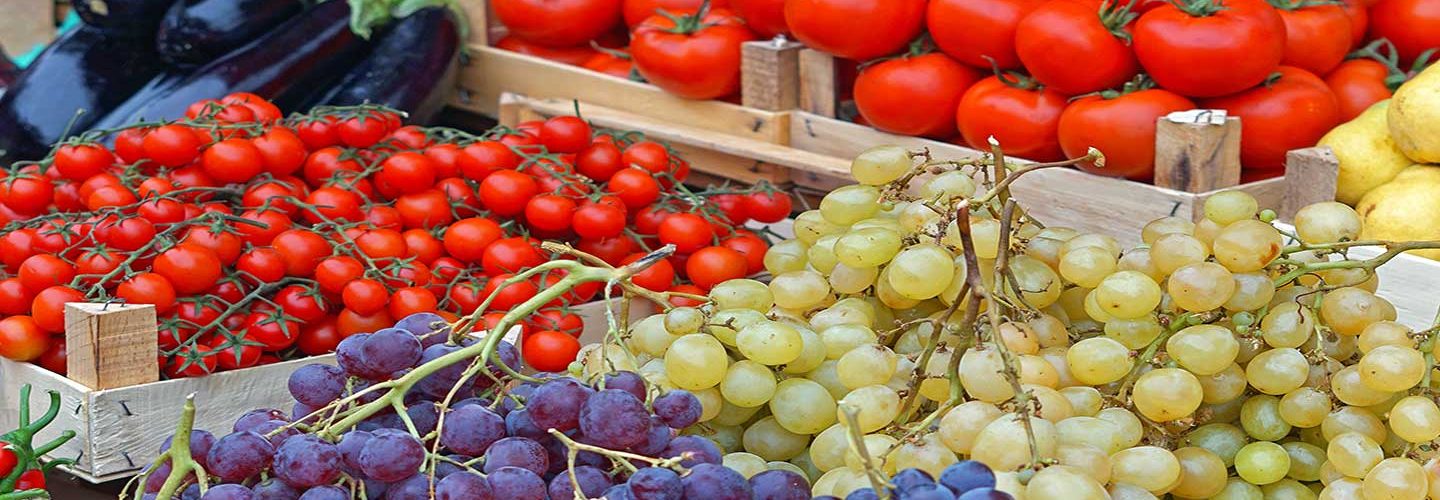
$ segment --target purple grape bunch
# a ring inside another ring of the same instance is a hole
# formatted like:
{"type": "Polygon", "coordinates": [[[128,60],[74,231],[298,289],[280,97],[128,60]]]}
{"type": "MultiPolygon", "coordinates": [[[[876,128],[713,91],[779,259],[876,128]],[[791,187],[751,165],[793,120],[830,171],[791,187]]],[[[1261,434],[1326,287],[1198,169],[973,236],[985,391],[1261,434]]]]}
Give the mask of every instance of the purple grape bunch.
{"type": "MultiPolygon", "coordinates": [[[[938,478],[920,469],[911,468],[902,470],[890,479],[887,492],[889,497],[901,500],[1009,500],[1013,498],[1010,494],[996,489],[996,476],[990,468],[980,462],[965,460],[950,465],[942,471],[938,478]]],[[[863,500],[880,498],[874,488],[863,488],[853,491],[844,500],[863,500]]]]}

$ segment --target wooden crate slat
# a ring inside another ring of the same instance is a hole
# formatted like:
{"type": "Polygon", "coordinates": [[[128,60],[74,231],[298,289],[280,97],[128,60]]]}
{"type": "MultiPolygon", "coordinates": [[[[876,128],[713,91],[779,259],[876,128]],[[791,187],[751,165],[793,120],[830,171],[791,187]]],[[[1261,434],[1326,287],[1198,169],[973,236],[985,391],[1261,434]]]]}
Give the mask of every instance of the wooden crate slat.
{"type": "Polygon", "coordinates": [[[93,457],[87,450],[86,437],[90,435],[88,412],[90,389],[76,382],[30,363],[16,362],[0,357],[0,430],[7,431],[19,427],[18,415],[21,387],[26,384],[31,385],[30,406],[33,418],[39,417],[49,406],[48,390],[55,390],[61,395],[61,408],[55,420],[35,436],[35,443],[47,442],[57,437],[65,430],[74,430],[78,435],[53,451],[50,457],[77,459],[77,464],[66,469],[85,478],[83,471],[89,470],[93,457]]]}
{"type": "Polygon", "coordinates": [[[1240,145],[1241,123],[1239,118],[1205,114],[1214,110],[1180,112],[1157,120],[1154,168],[1154,185],[1194,193],[1200,193],[1235,186],[1241,182],[1240,145]],[[1195,120],[1182,119],[1179,115],[1195,115],[1195,120]],[[1206,120],[1207,115],[1219,118],[1213,121],[1206,120]]]}

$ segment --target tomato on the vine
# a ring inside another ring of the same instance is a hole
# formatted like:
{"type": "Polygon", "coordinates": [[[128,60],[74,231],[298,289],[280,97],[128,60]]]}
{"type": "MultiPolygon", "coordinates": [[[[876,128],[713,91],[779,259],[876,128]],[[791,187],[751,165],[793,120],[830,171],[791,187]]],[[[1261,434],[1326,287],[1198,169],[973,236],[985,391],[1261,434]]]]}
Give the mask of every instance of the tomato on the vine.
{"type": "Polygon", "coordinates": [[[659,198],[660,190],[659,184],[647,170],[636,168],[625,168],[614,174],[606,184],[607,190],[615,195],[630,209],[638,209],[646,206],[654,202],[659,198]]]}
{"type": "Polygon", "coordinates": [[[217,334],[208,344],[212,349],[214,357],[220,370],[230,370],[251,367],[257,365],[263,352],[262,346],[254,345],[255,341],[242,338],[231,339],[217,334]]]}
{"type": "Polygon", "coordinates": [[[183,125],[172,124],[162,126],[152,130],[145,134],[142,143],[142,148],[146,158],[164,167],[178,167],[194,161],[200,154],[200,149],[203,145],[191,128],[183,125]]]}
{"type": "Polygon", "coordinates": [[[76,267],[54,255],[46,254],[38,254],[25,259],[20,266],[17,274],[21,283],[29,290],[42,290],[51,286],[66,285],[77,275],[76,267]]]}
{"type": "Polygon", "coordinates": [[[590,125],[580,118],[572,116],[558,116],[547,120],[541,125],[539,138],[548,151],[553,153],[570,154],[578,153],[592,143],[592,131],[590,125]]]}
{"type": "MultiPolygon", "coordinates": [[[[702,297],[706,296],[706,291],[694,285],[688,284],[681,284],[670,288],[667,292],[692,295],[696,295],[702,297]]],[[[671,304],[677,307],[698,307],[706,302],[700,299],[672,295],[669,300],[671,304]]]]}
{"type": "Polygon", "coordinates": [[[522,341],[522,353],[526,363],[537,370],[544,372],[563,372],[575,358],[580,349],[580,344],[576,338],[568,334],[551,330],[541,330],[530,333],[522,341]]]}
{"type": "MultiPolygon", "coordinates": [[[[661,259],[649,267],[632,276],[632,282],[637,286],[658,292],[667,290],[674,284],[676,273],[674,267],[668,259],[661,259]]],[[[622,265],[634,262],[645,256],[645,253],[635,253],[628,256],[621,261],[622,265]]]]}
{"type": "Polygon", "coordinates": [[[301,352],[307,355],[315,356],[333,352],[342,339],[335,318],[326,316],[319,320],[305,323],[302,327],[296,345],[301,352]]]}
{"type": "Polygon", "coordinates": [[[575,168],[576,172],[587,177],[596,182],[606,182],[617,172],[626,166],[623,160],[624,156],[619,148],[611,142],[595,142],[578,152],[575,161],[575,168]]]}
{"type": "Polygon", "coordinates": [[[1105,154],[1104,168],[1097,168],[1091,163],[1080,164],[1079,168],[1093,174],[1147,181],[1153,180],[1157,120],[1173,112],[1194,109],[1196,105],[1192,101],[1172,92],[1159,89],[1128,90],[1123,93],[1107,92],[1078,99],[1071,103],[1060,116],[1058,134],[1060,145],[1066,157],[1077,158],[1085,156],[1091,146],[1105,154]]]}
{"type": "Polygon", "coordinates": [[[381,163],[381,171],[376,175],[377,187],[384,189],[386,187],[394,189],[401,194],[409,194],[418,193],[431,188],[434,184],[436,179],[434,162],[428,157],[420,153],[404,151],[392,155],[381,163]]]}
{"type": "Polygon", "coordinates": [[[1022,18],[1016,27],[1015,50],[1027,71],[1037,80],[1052,90],[1069,95],[1081,95],[1117,87],[1134,77],[1139,71],[1139,63],[1130,45],[1129,23],[1137,16],[1118,2],[1106,1],[1097,12],[1094,2],[1061,1],[1042,4],[1022,18]]]}
{"type": "Polygon", "coordinates": [[[296,229],[290,229],[277,235],[271,242],[272,246],[283,256],[286,264],[286,274],[292,276],[307,277],[312,276],[317,263],[322,259],[332,254],[332,245],[319,235],[308,230],[296,229]]]}
{"type": "MultiPolygon", "coordinates": [[[[31,173],[10,174],[0,180],[0,203],[20,214],[31,215],[38,214],[44,211],[53,200],[54,194],[54,184],[50,178],[31,173]]],[[[88,201],[90,195],[86,195],[82,189],[80,196],[88,201]]]]}
{"type": "Polygon", "coordinates": [[[512,237],[496,240],[485,248],[481,259],[482,267],[487,275],[498,276],[507,273],[515,273],[527,268],[535,266],[544,262],[545,258],[534,244],[526,238],[520,237],[512,237]]]}
{"type": "MultiPolygon", "coordinates": [[[[0,281],[0,315],[8,316],[25,314],[30,311],[35,292],[28,291],[18,278],[7,278],[0,281]]],[[[86,273],[90,268],[77,265],[77,270],[82,273],[86,273]]]]}
{"type": "MultiPolygon", "coordinates": [[[[1396,47],[1402,67],[1412,65],[1424,52],[1440,48],[1440,9],[1433,0],[1380,0],[1372,5],[1369,11],[1370,33],[1373,38],[1384,38],[1390,40],[1396,47]]],[[[1433,63],[1440,56],[1432,55],[1430,59],[1433,63]]]]}
{"type": "Polygon", "coordinates": [[[770,246],[763,239],[752,235],[738,235],[721,241],[721,246],[735,251],[743,255],[746,261],[746,275],[755,274],[764,270],[764,256],[770,246]]]}
{"type": "Polygon", "coordinates": [[[494,297],[488,305],[487,311],[508,311],[534,296],[539,290],[535,283],[527,280],[506,284],[505,281],[513,277],[513,274],[499,274],[493,276],[484,286],[480,294],[484,298],[494,297]]]}
{"type": "Polygon", "coordinates": [[[939,52],[920,55],[909,55],[886,60],[863,68],[856,79],[854,89],[855,103],[860,113],[870,125],[881,130],[906,135],[918,135],[944,138],[955,134],[956,128],[955,111],[966,90],[984,76],[978,71],[967,67],[939,52]]]}
{"type": "Polygon", "coordinates": [[[399,212],[405,228],[420,228],[429,229],[447,225],[454,221],[454,215],[451,209],[449,198],[441,191],[437,189],[428,189],[418,193],[408,194],[395,199],[395,207],[399,212]]]}
{"type": "Polygon", "coordinates": [[[744,199],[744,211],[753,220],[764,223],[776,223],[790,216],[793,206],[793,201],[789,194],[781,191],[774,191],[768,192],[760,191],[747,195],[744,199]]]}
{"type": "Polygon", "coordinates": [[[90,177],[101,173],[114,164],[115,156],[101,145],[88,144],[64,145],[58,148],[53,158],[53,165],[61,175],[68,179],[82,181],[90,177]]]}
{"type": "Polygon", "coordinates": [[[235,265],[236,270],[242,273],[243,278],[252,283],[276,283],[285,277],[287,273],[287,256],[273,247],[255,247],[246,251],[239,256],[235,265]]]}
{"type": "Polygon", "coordinates": [[[709,221],[698,215],[691,213],[678,213],[670,215],[661,221],[658,230],[659,239],[664,244],[675,244],[679,254],[689,254],[712,244],[715,237],[715,232],[709,221]]]}
{"type": "Polygon", "coordinates": [[[985,68],[1015,69],[1022,66],[1015,45],[1018,25],[1024,17],[1048,0],[930,0],[925,13],[926,25],[937,46],[948,55],[972,67],[985,68]]]}
{"type": "Polygon", "coordinates": [[[243,335],[246,340],[257,342],[263,345],[262,349],[269,352],[275,352],[289,347],[295,343],[300,331],[300,323],[294,320],[286,311],[270,311],[268,312],[254,312],[247,316],[243,328],[243,335]]]}
{"type": "Polygon", "coordinates": [[[245,182],[264,172],[264,157],[258,148],[248,139],[233,138],[220,141],[205,149],[201,156],[201,167],[209,176],[223,183],[236,183],[245,182]]]}
{"type": "Polygon", "coordinates": [[[166,368],[167,373],[171,378],[188,377],[201,377],[218,371],[218,359],[209,345],[193,344],[182,348],[170,361],[166,368]]]}
{"type": "Polygon", "coordinates": [[[1231,94],[1259,85],[1277,69],[1285,54],[1286,38],[1285,23],[1278,12],[1263,0],[1228,0],[1223,4],[1205,0],[1188,0],[1178,3],[1167,3],[1145,13],[1135,22],[1133,46],[1141,65],[1162,88],[1190,97],[1211,97],[1231,94]]]}
{"type": "Polygon", "coordinates": [[[291,285],[280,289],[272,299],[281,310],[303,322],[318,321],[327,315],[325,302],[318,291],[299,285],[291,285]]]}
{"type": "Polygon", "coordinates": [[[993,136],[1009,155],[1037,161],[1058,161],[1063,155],[1057,137],[1059,119],[1067,104],[1067,97],[1056,92],[1040,87],[1025,79],[1020,79],[1018,83],[1004,80],[998,77],[989,77],[973,85],[961,99],[957,113],[958,126],[963,138],[973,148],[985,151],[991,150],[988,140],[993,136]]]}
{"type": "Polygon", "coordinates": [[[1353,45],[1350,18],[1339,5],[1296,2],[1285,0],[1271,0],[1285,25],[1286,43],[1282,64],[1307,70],[1317,75],[1326,75],[1343,61],[1353,45]]]}
{"type": "Polygon", "coordinates": [[[578,339],[583,331],[584,324],[583,320],[578,314],[562,309],[543,309],[525,320],[532,331],[551,330],[565,333],[578,339]]]}
{"type": "Polygon", "coordinates": [[[541,195],[530,199],[526,204],[524,214],[526,223],[532,228],[545,231],[563,231],[571,227],[571,218],[577,207],[576,202],[567,197],[556,195],[541,195]]]}
{"type": "Polygon", "coordinates": [[[367,314],[361,314],[348,308],[342,310],[336,317],[336,327],[341,337],[348,337],[355,334],[365,332],[372,332],[392,326],[394,322],[386,311],[383,305],[377,311],[367,314]]]}
{"type": "Polygon", "coordinates": [[[599,239],[616,237],[622,235],[626,225],[626,215],[623,209],[608,204],[592,203],[580,207],[573,212],[571,225],[576,234],[583,238],[590,239],[599,239]]]}
{"type": "MultiPolygon", "coordinates": [[[[170,311],[176,305],[176,292],[172,284],[160,274],[149,272],[141,272],[120,283],[114,295],[131,304],[151,304],[155,306],[156,315],[160,315],[170,311]]],[[[84,301],[84,296],[77,291],[61,287],[53,287],[42,292],[36,297],[37,313],[42,300],[59,300],[46,298],[47,293],[57,290],[65,290],[60,292],[55,292],[56,297],[62,294],[68,295],[63,297],[67,301],[75,302],[84,301]]],[[[53,312],[58,317],[55,331],[63,330],[63,302],[60,302],[53,312]]]]}
{"type": "Polygon", "coordinates": [[[1277,78],[1265,85],[1238,94],[1201,101],[1197,104],[1206,109],[1226,109],[1231,115],[1240,117],[1244,124],[1241,129],[1241,164],[1247,170],[1264,170],[1277,171],[1284,168],[1286,152],[1315,144],[1323,135],[1340,123],[1340,111],[1338,101],[1323,80],[1302,69],[1282,65],[1277,78]]]}
{"type": "Polygon", "coordinates": [[[534,178],[526,174],[512,170],[499,170],[485,177],[481,182],[479,193],[480,199],[487,209],[496,214],[505,217],[513,217],[523,212],[527,201],[539,193],[539,188],[534,178]]]}
{"type": "Polygon", "coordinates": [[[337,125],[337,136],[341,143],[351,147],[364,148],[374,145],[386,136],[390,131],[386,118],[376,113],[367,112],[361,115],[339,121],[337,125]]]}
{"type": "Polygon", "coordinates": [[[713,9],[704,14],[698,13],[681,17],[651,16],[633,29],[630,50],[636,69],[651,83],[673,94],[690,99],[713,99],[738,93],[740,85],[741,43],[755,39],[754,33],[745,28],[743,21],[724,9],[713,9]]]}
{"type": "Polygon", "coordinates": [[[393,293],[387,306],[389,315],[394,318],[403,318],[415,313],[426,312],[436,312],[438,304],[438,299],[430,290],[419,287],[405,287],[398,289],[393,293]]]}
{"type": "Polygon", "coordinates": [[[384,310],[389,298],[389,292],[383,284],[372,279],[357,279],[346,284],[342,289],[342,301],[345,308],[361,315],[370,315],[384,310]]]}
{"type": "Polygon", "coordinates": [[[703,289],[708,289],[726,280],[741,278],[746,275],[749,264],[746,257],[738,251],[722,246],[711,246],[700,249],[689,256],[685,261],[686,277],[697,286],[703,289]]]}

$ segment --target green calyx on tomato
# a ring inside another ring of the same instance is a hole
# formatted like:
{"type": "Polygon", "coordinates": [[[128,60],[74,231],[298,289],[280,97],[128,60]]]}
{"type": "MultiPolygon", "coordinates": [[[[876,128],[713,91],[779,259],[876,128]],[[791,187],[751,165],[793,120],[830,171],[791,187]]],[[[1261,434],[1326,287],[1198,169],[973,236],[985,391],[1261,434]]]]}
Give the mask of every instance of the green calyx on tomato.
{"type": "Polygon", "coordinates": [[[1107,0],[1101,4],[1099,14],[1102,25],[1116,37],[1127,44],[1131,43],[1133,36],[1124,28],[1140,16],[1132,10],[1132,1],[1107,0]]]}
{"type": "Polygon", "coordinates": [[[994,76],[1002,83],[1007,86],[1021,90],[1034,91],[1038,91],[1044,88],[1044,85],[1031,76],[1020,71],[1002,70],[994,59],[988,56],[982,56],[991,63],[994,76]]]}
{"type": "MultiPolygon", "coordinates": [[[[1137,75],[1131,80],[1127,82],[1119,89],[1108,89],[1092,95],[1099,95],[1102,99],[1111,100],[1130,94],[1152,89],[1156,87],[1156,83],[1147,75],[1142,73],[1137,75]]],[[[1071,99],[1073,101],[1085,97],[1085,94],[1071,99]]]]}
{"type": "Polygon", "coordinates": [[[1408,80],[1422,71],[1432,63],[1431,59],[1435,56],[1440,49],[1430,49],[1420,54],[1414,62],[1408,71],[1400,67],[1400,61],[1398,52],[1394,44],[1385,38],[1379,38],[1367,45],[1348,54],[1346,59],[1372,59],[1385,67],[1387,72],[1384,83],[1393,92],[1408,80]]]}
{"type": "MultiPolygon", "coordinates": [[[[45,413],[36,420],[31,421],[30,406],[31,385],[25,384],[20,389],[19,415],[21,424],[19,428],[0,436],[0,455],[6,458],[0,459],[0,465],[9,466],[9,470],[0,470],[0,496],[17,490],[27,474],[34,475],[31,471],[38,470],[42,473],[61,465],[74,464],[73,460],[56,458],[43,465],[38,464],[40,457],[53,451],[74,437],[76,433],[72,430],[64,430],[60,436],[49,442],[37,447],[32,445],[33,437],[57,417],[61,406],[60,395],[55,391],[47,391],[49,398],[49,405],[45,413]]],[[[43,488],[43,480],[38,486],[43,488]]]]}
{"type": "Polygon", "coordinates": [[[704,0],[698,10],[692,14],[678,15],[662,9],[656,11],[658,14],[672,21],[675,26],[669,29],[663,31],[674,34],[689,35],[700,31],[712,25],[703,22],[703,20],[710,12],[710,0],[704,0]]]}
{"type": "Polygon", "coordinates": [[[1225,0],[1171,0],[1171,3],[1178,9],[1185,13],[1195,17],[1207,17],[1218,13],[1228,8],[1225,4],[1225,0]]]}

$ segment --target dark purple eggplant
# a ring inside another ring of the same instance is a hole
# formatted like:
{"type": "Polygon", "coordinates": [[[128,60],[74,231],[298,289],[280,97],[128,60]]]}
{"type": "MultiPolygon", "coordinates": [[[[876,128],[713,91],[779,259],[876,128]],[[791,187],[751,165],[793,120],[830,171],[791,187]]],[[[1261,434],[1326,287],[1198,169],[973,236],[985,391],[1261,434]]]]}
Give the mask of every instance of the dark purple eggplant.
{"type": "Polygon", "coordinates": [[[36,159],[47,153],[49,145],[63,138],[68,126],[72,134],[85,131],[161,71],[162,64],[154,51],[153,41],[107,35],[95,27],[81,26],[61,36],[25,69],[0,99],[0,158],[6,164],[16,159],[36,159]]]}
{"type": "Polygon", "coordinates": [[[14,82],[20,71],[15,65],[5,52],[0,46],[0,95],[3,95],[6,89],[14,82]]]}
{"type": "Polygon", "coordinates": [[[162,18],[175,0],[71,0],[72,8],[85,24],[101,30],[112,36],[123,36],[146,39],[153,42],[153,38],[162,18]]]}
{"type": "Polygon", "coordinates": [[[410,113],[410,123],[427,123],[439,111],[454,88],[460,50],[460,37],[456,20],[447,9],[439,7],[424,8],[395,22],[380,38],[369,56],[343,77],[327,101],[331,105],[381,104],[410,113]]]}
{"type": "Polygon", "coordinates": [[[157,50],[168,63],[181,66],[197,66],[216,59],[248,43],[301,12],[304,6],[300,0],[179,0],[172,5],[161,21],[157,35],[157,50]]]}
{"type": "Polygon", "coordinates": [[[97,124],[97,128],[111,128],[143,119],[164,120],[183,118],[189,105],[199,100],[219,98],[233,92],[250,92],[271,100],[285,112],[294,111],[310,90],[328,77],[354,65],[363,56],[368,44],[349,29],[349,8],[344,0],[323,3],[279,26],[264,36],[196,70],[183,78],[177,78],[135,96],[121,107],[125,111],[110,114],[97,124]]]}

